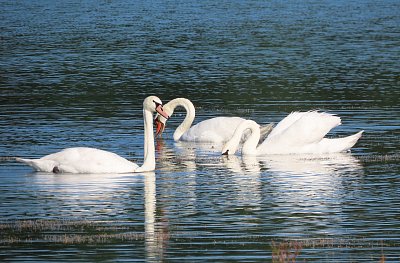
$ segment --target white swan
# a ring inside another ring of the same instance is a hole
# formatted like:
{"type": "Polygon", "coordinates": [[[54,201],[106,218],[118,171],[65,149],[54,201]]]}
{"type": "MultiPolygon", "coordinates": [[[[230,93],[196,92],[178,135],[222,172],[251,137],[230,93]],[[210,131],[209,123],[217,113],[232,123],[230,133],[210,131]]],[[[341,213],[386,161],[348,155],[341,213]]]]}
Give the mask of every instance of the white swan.
{"type": "MultiPolygon", "coordinates": [[[[183,141],[209,143],[218,143],[220,144],[227,141],[232,137],[235,130],[245,119],[238,117],[216,117],[202,121],[191,127],[192,124],[195,117],[195,109],[193,103],[189,100],[185,98],[177,98],[170,101],[163,106],[165,112],[171,117],[176,107],[181,106],[185,108],[186,112],[186,116],[182,123],[178,126],[173,135],[173,139],[176,141],[183,141]]],[[[163,116],[159,115],[155,118],[156,132],[157,135],[161,135],[165,127],[166,120],[163,116]]],[[[273,124],[269,124],[261,127],[261,137],[264,137],[272,130],[273,124]]]]}
{"type": "Polygon", "coordinates": [[[260,136],[260,130],[258,124],[251,120],[247,120],[239,125],[235,131],[233,136],[224,146],[222,150],[222,154],[233,154],[237,151],[242,135],[247,129],[251,129],[251,134],[243,144],[242,153],[244,155],[290,154],[305,153],[317,154],[342,152],[351,148],[358,140],[362,136],[363,131],[347,137],[330,139],[324,137],[331,129],[341,124],[341,118],[331,114],[313,111],[307,112],[293,112],[278,123],[265,140],[257,147],[260,136]]]}
{"type": "Polygon", "coordinates": [[[68,148],[56,153],[45,156],[39,159],[28,159],[16,158],[17,161],[30,165],[37,171],[45,172],[64,173],[127,173],[151,171],[155,169],[155,156],[152,113],[156,112],[168,119],[168,115],[163,110],[161,100],[155,96],[148,96],[143,103],[144,131],[144,161],[141,167],[114,153],[98,149],[83,147],[68,148]]]}

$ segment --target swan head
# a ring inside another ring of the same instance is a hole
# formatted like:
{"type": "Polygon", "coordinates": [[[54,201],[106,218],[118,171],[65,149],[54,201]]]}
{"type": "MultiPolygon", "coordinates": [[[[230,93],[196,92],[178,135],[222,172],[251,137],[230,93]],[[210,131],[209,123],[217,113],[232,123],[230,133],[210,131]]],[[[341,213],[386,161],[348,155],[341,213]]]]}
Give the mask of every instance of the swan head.
{"type": "Polygon", "coordinates": [[[169,118],[169,115],[164,111],[163,107],[162,102],[158,97],[154,96],[150,96],[146,98],[143,103],[143,109],[152,112],[156,112],[160,115],[167,119],[169,118]]]}
{"type": "MultiPolygon", "coordinates": [[[[195,115],[195,109],[193,103],[189,100],[185,98],[176,98],[166,103],[163,107],[165,112],[171,117],[174,112],[175,108],[180,106],[185,108],[186,112],[186,116],[184,120],[176,130],[174,134],[174,140],[177,141],[181,137],[183,133],[189,129],[194,119],[195,115]]],[[[167,120],[163,115],[157,114],[155,118],[154,123],[156,127],[156,136],[160,135],[161,136],[165,128],[167,120]]]]}
{"type": "MultiPolygon", "coordinates": [[[[156,136],[161,136],[165,128],[168,118],[164,118],[166,117],[160,114],[157,114],[154,120],[154,124],[156,128],[156,136]]],[[[168,116],[171,116],[173,114],[174,110],[173,106],[172,108],[170,102],[167,102],[163,107],[164,110],[168,116]]]]}
{"type": "Polygon", "coordinates": [[[231,155],[235,154],[238,149],[239,143],[234,142],[231,140],[227,142],[223,147],[222,152],[221,150],[223,156],[224,155],[231,155]]]}

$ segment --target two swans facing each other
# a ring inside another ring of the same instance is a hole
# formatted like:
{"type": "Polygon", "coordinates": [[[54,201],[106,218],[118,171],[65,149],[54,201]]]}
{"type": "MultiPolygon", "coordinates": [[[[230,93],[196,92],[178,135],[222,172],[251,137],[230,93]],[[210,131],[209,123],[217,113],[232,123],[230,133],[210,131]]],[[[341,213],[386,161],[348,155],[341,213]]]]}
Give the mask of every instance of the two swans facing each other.
{"type": "Polygon", "coordinates": [[[293,112],[286,117],[281,121],[277,125],[269,134],[263,142],[259,144],[260,134],[259,126],[256,122],[249,120],[242,122],[236,129],[232,137],[224,146],[222,150],[223,155],[233,154],[238,150],[242,134],[248,130],[252,132],[243,144],[242,151],[243,155],[291,154],[318,154],[344,152],[353,147],[361,136],[363,132],[363,130],[353,135],[341,138],[324,138],[325,135],[333,128],[341,124],[341,118],[328,113],[313,111],[307,112],[293,112]]]}
{"type": "MultiPolygon", "coordinates": [[[[182,141],[204,143],[214,143],[221,144],[226,142],[232,137],[235,130],[238,126],[246,120],[246,119],[238,117],[216,117],[202,121],[191,127],[195,117],[195,108],[193,104],[189,99],[183,98],[177,98],[170,101],[163,106],[164,111],[171,117],[176,107],[183,107],[186,111],[186,115],[183,121],[176,129],[173,135],[174,141],[182,141]]],[[[155,119],[156,130],[156,134],[161,136],[165,128],[167,119],[161,115],[157,115],[155,119]]],[[[265,138],[272,129],[273,124],[268,124],[260,127],[261,138],[265,138]]],[[[249,133],[245,133],[243,138],[247,137],[249,133]]]]}
{"type": "Polygon", "coordinates": [[[161,100],[155,96],[148,96],[143,103],[144,131],[144,161],[142,167],[114,153],[94,148],[82,147],[68,148],[56,153],[45,156],[39,159],[28,159],[16,158],[16,160],[31,166],[37,171],[45,172],[64,173],[127,173],[153,171],[155,168],[155,151],[153,129],[153,113],[156,112],[165,118],[170,118],[163,109],[161,100]]]}
{"type": "Polygon", "coordinates": [[[255,122],[236,117],[218,117],[201,122],[190,128],[195,116],[195,110],[193,105],[189,100],[182,98],[175,99],[163,106],[161,100],[155,96],[148,96],[143,103],[144,131],[144,161],[141,167],[114,153],[94,148],[82,147],[68,148],[56,153],[45,156],[39,159],[30,159],[16,158],[16,160],[31,166],[38,171],[60,173],[127,173],[153,171],[155,167],[155,154],[153,128],[153,112],[160,114],[156,117],[157,133],[162,132],[166,121],[177,106],[183,106],[187,112],[185,119],[174,133],[174,141],[181,140],[200,142],[215,142],[219,143],[227,141],[222,150],[222,154],[234,154],[238,149],[240,142],[244,141],[242,154],[249,155],[306,153],[332,153],[345,151],[351,148],[361,136],[363,131],[347,137],[330,139],[324,137],[331,129],[341,124],[340,118],[331,114],[313,111],[307,112],[293,112],[285,118],[271,131],[272,125],[261,127],[255,122]],[[259,142],[262,134],[268,134],[267,138],[259,145],[259,142]],[[249,131],[247,138],[242,135],[249,131]]]}

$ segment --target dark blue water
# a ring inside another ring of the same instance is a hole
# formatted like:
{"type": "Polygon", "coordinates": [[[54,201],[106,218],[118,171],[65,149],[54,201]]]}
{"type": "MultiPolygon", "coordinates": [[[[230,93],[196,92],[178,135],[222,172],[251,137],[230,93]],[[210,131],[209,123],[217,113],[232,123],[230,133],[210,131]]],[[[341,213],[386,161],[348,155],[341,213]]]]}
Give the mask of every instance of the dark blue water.
{"type": "Polygon", "coordinates": [[[296,260],[311,262],[380,262],[398,262],[400,255],[400,168],[399,164],[400,106],[400,2],[394,1],[200,1],[0,1],[0,259],[7,261],[145,261],[261,262],[277,260],[278,252],[295,253],[276,246],[290,241],[302,245],[296,260]],[[318,109],[337,114],[342,118],[342,125],[331,131],[330,136],[345,136],[365,129],[364,135],[350,153],[331,156],[305,156],[249,158],[220,156],[218,149],[203,148],[199,145],[172,142],[172,134],[186,114],[178,109],[169,122],[164,137],[156,142],[157,170],[153,173],[125,175],[59,175],[35,173],[28,167],[15,163],[11,157],[39,157],[67,147],[88,146],[110,150],[141,164],[143,156],[142,101],[149,95],[158,95],[164,102],[177,97],[190,98],[196,107],[196,122],[215,116],[241,116],[262,123],[277,122],[293,111],[318,109]]]}

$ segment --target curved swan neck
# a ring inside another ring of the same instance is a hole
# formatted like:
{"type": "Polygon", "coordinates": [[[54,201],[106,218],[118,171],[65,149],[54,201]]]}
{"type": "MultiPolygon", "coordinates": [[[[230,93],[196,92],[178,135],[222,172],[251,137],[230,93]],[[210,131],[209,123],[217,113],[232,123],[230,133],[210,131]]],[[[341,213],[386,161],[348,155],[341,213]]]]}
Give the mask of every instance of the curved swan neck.
{"type": "Polygon", "coordinates": [[[153,125],[153,117],[151,112],[146,110],[143,110],[144,124],[144,160],[142,166],[138,167],[135,171],[135,172],[139,172],[152,171],[155,169],[155,148],[154,144],[153,125]]]}
{"type": "Polygon", "coordinates": [[[260,127],[256,122],[249,120],[245,122],[247,122],[247,129],[246,127],[243,131],[244,133],[244,130],[249,129],[251,130],[251,134],[248,138],[243,145],[242,152],[242,154],[247,155],[252,155],[256,154],[257,150],[257,146],[260,139],[260,127]]]}
{"type": "Polygon", "coordinates": [[[251,134],[243,144],[242,153],[247,155],[256,154],[256,149],[258,142],[260,138],[260,129],[259,125],[255,122],[251,120],[245,120],[237,127],[232,137],[225,145],[223,151],[224,153],[227,149],[229,151],[228,154],[234,154],[237,150],[239,147],[240,142],[242,137],[244,133],[247,129],[250,129],[251,133],[251,134]]]}
{"type": "Polygon", "coordinates": [[[195,108],[192,102],[189,100],[185,98],[177,98],[173,100],[172,100],[165,105],[163,107],[166,112],[171,116],[176,107],[181,106],[185,108],[186,112],[186,116],[182,123],[178,126],[174,133],[173,137],[175,141],[178,141],[185,132],[190,129],[195,117],[195,108]]]}

